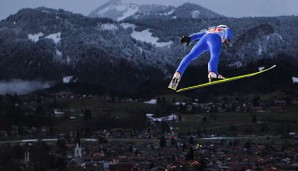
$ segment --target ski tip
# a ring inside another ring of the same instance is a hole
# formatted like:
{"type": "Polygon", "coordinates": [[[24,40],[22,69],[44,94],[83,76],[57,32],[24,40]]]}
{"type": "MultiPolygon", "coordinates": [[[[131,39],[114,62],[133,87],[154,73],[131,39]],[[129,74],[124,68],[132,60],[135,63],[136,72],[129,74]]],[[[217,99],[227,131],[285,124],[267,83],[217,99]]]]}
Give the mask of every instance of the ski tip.
{"type": "Polygon", "coordinates": [[[178,93],[182,91],[185,91],[186,88],[181,88],[174,91],[177,93],[178,93]]]}
{"type": "Polygon", "coordinates": [[[170,87],[167,88],[171,90],[177,91],[177,89],[170,87]]]}
{"type": "Polygon", "coordinates": [[[272,67],[269,68],[273,68],[277,66],[275,65],[272,66],[272,67]]]}

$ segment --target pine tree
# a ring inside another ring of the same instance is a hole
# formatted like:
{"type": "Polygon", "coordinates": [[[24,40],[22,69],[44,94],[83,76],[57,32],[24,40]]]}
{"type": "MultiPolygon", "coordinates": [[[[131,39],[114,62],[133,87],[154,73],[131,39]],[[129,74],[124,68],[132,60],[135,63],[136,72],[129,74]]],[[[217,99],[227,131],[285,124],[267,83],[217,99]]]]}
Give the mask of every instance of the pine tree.
{"type": "Polygon", "coordinates": [[[165,147],[167,143],[166,144],[166,140],[165,136],[161,136],[160,139],[160,148],[161,148],[165,147]]]}

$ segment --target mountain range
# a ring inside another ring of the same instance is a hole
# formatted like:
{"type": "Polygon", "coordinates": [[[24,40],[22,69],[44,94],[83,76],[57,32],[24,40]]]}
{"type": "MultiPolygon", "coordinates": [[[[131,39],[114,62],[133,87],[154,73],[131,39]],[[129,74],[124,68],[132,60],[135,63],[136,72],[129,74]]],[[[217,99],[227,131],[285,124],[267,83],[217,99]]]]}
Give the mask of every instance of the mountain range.
{"type": "Polygon", "coordinates": [[[128,18],[132,17],[137,18],[141,16],[143,18],[147,16],[151,18],[152,16],[159,17],[168,18],[166,19],[175,18],[173,19],[182,18],[213,18],[221,16],[213,12],[196,4],[186,3],[176,8],[174,6],[154,5],[156,4],[149,5],[145,4],[141,5],[130,3],[124,3],[120,0],[110,0],[105,4],[97,8],[90,13],[88,17],[109,18],[118,21],[122,21],[128,18]]]}
{"type": "MultiPolygon", "coordinates": [[[[116,92],[124,94],[155,94],[167,92],[166,86],[180,61],[191,49],[194,43],[188,46],[180,45],[179,36],[192,34],[220,24],[225,24],[234,30],[234,37],[232,41],[232,47],[228,49],[223,48],[220,61],[220,69],[228,74],[235,75],[234,71],[254,71],[260,64],[267,65],[278,61],[297,66],[298,43],[296,39],[298,35],[298,16],[243,18],[229,18],[215,13],[198,5],[187,3],[177,7],[169,6],[125,4],[118,0],[107,3],[91,12],[89,17],[62,10],[55,10],[42,7],[34,9],[24,9],[0,22],[0,77],[6,80],[15,79],[53,81],[60,87],[67,83],[69,87],[80,85],[79,90],[92,89],[102,93],[109,93],[116,92]],[[267,60],[272,61],[266,64],[267,60]]],[[[199,59],[193,62],[188,70],[182,85],[199,80],[206,80],[207,70],[206,64],[210,55],[206,53],[199,59]],[[193,73],[198,76],[192,77],[193,73]]],[[[283,70],[289,78],[298,74],[296,67],[283,70]]],[[[290,83],[286,81],[284,85],[290,83]]]]}

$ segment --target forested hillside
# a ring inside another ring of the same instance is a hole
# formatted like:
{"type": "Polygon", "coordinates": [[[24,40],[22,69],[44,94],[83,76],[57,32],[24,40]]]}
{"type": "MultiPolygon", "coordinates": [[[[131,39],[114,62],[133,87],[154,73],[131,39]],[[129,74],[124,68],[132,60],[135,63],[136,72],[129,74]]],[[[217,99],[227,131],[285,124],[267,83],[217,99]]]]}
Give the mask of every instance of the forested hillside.
{"type": "MultiPolygon", "coordinates": [[[[116,92],[126,94],[156,94],[169,91],[166,87],[179,62],[190,50],[195,42],[188,46],[180,45],[180,36],[193,34],[220,24],[226,24],[235,32],[231,48],[223,48],[220,60],[220,72],[227,76],[238,75],[239,71],[246,72],[255,71],[261,65],[268,66],[281,63],[281,68],[273,81],[277,81],[284,86],[288,86],[292,76],[298,76],[297,67],[291,68],[286,65],[297,66],[298,44],[297,38],[298,18],[294,16],[280,17],[240,18],[229,18],[219,15],[201,7],[185,4],[179,7],[171,9],[171,13],[160,15],[163,11],[168,12],[169,8],[162,8],[157,12],[137,13],[120,21],[104,18],[91,18],[61,10],[56,10],[44,8],[30,9],[24,9],[0,22],[0,75],[2,79],[43,80],[56,82],[58,87],[62,87],[62,79],[67,76],[72,76],[71,84],[82,86],[89,90],[93,89],[100,92],[116,92]],[[259,61],[267,61],[271,61],[267,63],[259,61]],[[286,79],[285,83],[280,81],[286,79]],[[184,11],[189,11],[192,15],[184,11]]],[[[194,61],[191,65],[182,81],[182,86],[199,81],[206,81],[207,69],[206,64],[209,59],[209,52],[194,61]]],[[[269,79],[268,84],[273,84],[269,79]]]]}

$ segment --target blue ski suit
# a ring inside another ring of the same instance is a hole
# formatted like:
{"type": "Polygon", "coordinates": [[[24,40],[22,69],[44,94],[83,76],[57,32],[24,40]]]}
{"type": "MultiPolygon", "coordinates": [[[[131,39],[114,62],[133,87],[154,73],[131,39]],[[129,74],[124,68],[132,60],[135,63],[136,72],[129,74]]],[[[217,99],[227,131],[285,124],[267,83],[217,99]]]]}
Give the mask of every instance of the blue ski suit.
{"type": "Polygon", "coordinates": [[[177,73],[178,71],[182,77],[183,74],[190,62],[196,59],[202,54],[207,51],[210,51],[210,59],[208,63],[208,72],[213,72],[217,74],[218,76],[218,68],[219,56],[221,52],[221,45],[224,40],[228,38],[231,38],[232,33],[230,29],[226,28],[220,28],[220,26],[218,26],[205,32],[201,32],[190,36],[190,40],[191,42],[197,40],[199,40],[194,46],[192,49],[182,60],[176,71],[177,73]]]}

